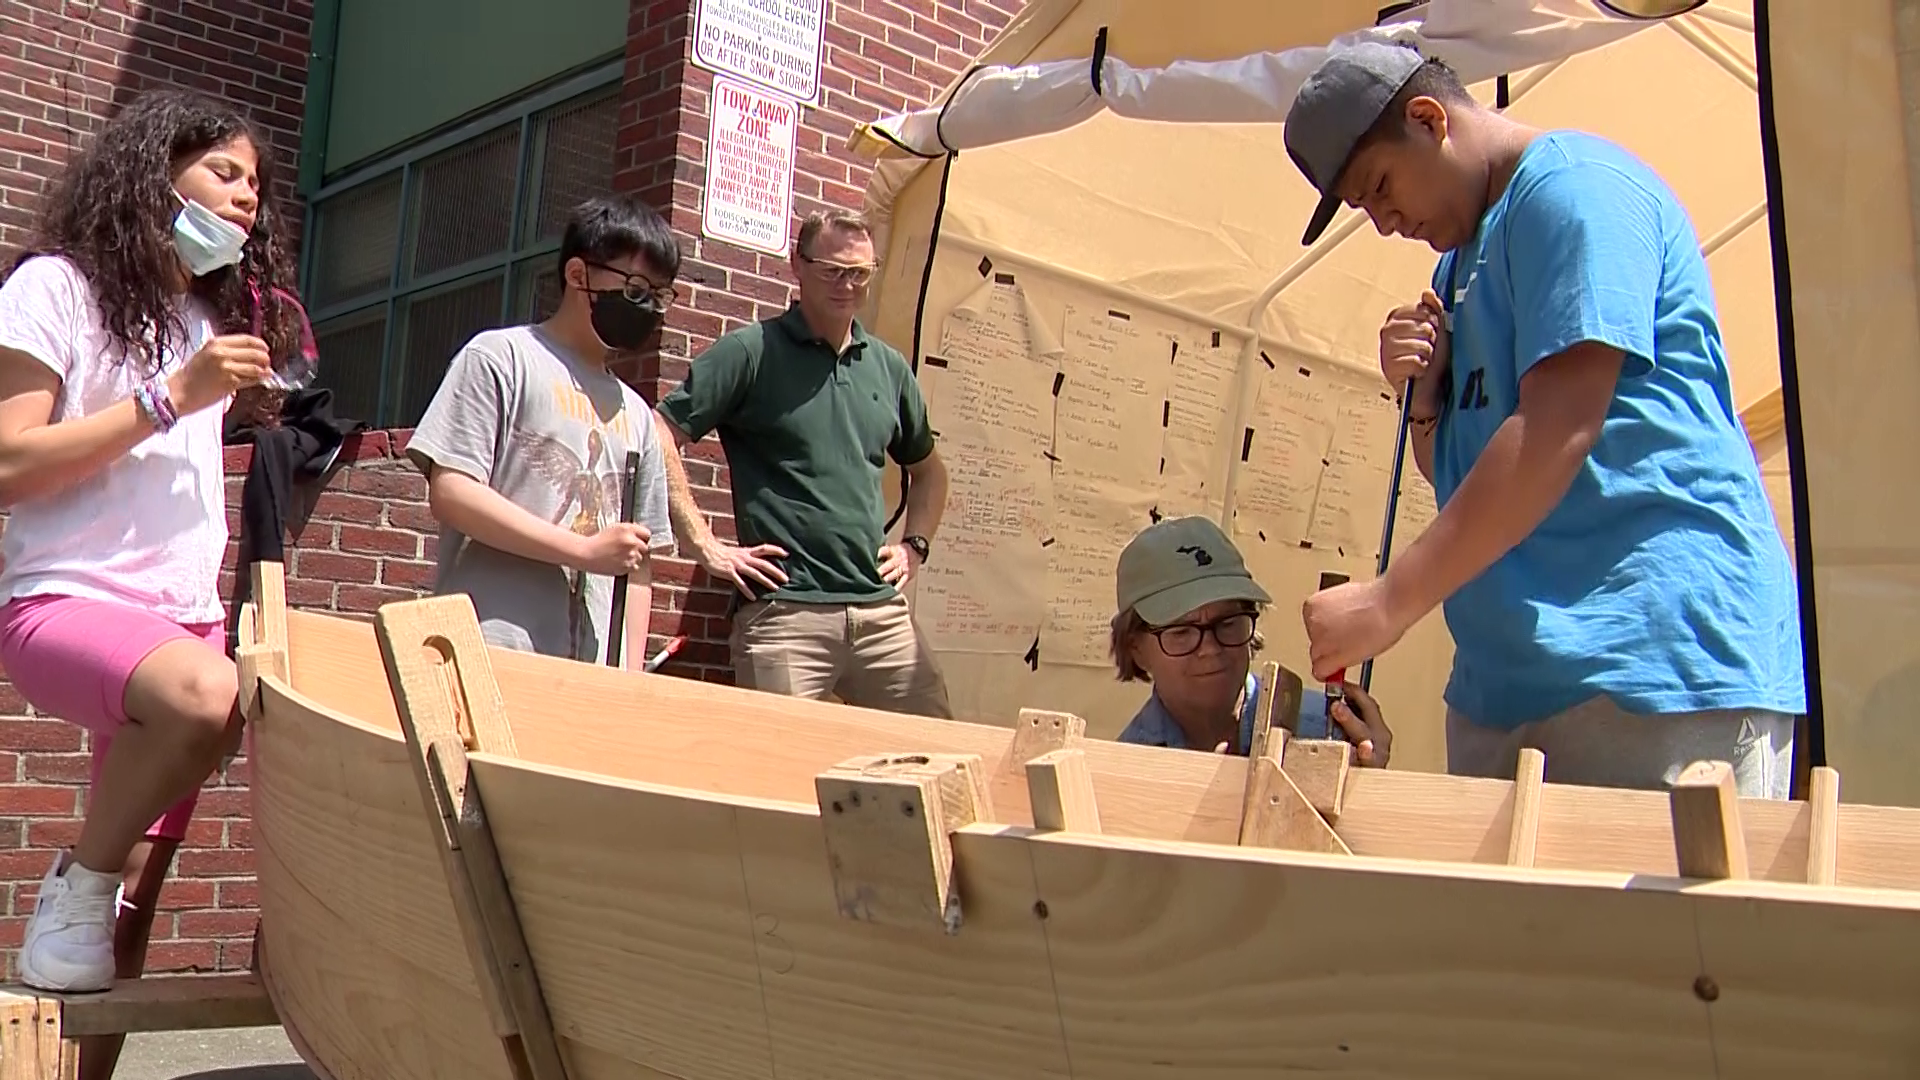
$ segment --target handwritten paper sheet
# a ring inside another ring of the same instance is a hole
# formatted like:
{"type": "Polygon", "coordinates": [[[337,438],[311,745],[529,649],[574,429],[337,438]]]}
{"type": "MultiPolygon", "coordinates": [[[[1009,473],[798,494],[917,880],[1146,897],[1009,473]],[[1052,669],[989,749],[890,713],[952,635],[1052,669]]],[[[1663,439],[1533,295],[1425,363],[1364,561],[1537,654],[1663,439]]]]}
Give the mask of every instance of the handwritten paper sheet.
{"type": "Polygon", "coordinates": [[[1048,556],[1042,547],[1052,500],[1050,451],[1053,439],[1053,387],[1060,349],[1011,274],[992,277],[951,312],[943,327],[940,353],[924,356],[920,376],[951,481],[937,556],[922,569],[915,596],[918,617],[934,648],[944,651],[1026,654],[1045,621],[1048,556]]]}
{"type": "Polygon", "coordinates": [[[945,441],[955,438],[962,427],[973,428],[982,445],[1002,446],[1043,455],[1050,451],[1054,439],[1053,386],[1060,352],[1018,284],[1006,275],[990,280],[951,313],[943,328],[940,354],[924,357],[921,375],[929,401],[930,421],[945,441]]]}
{"type": "Polygon", "coordinates": [[[1166,516],[1201,515],[1217,517],[1222,505],[1225,472],[1223,456],[1231,446],[1226,431],[1232,420],[1231,398],[1240,349],[1232,340],[1220,345],[1215,335],[1186,335],[1174,353],[1164,416],[1165,433],[1158,508],[1166,516]]]}
{"type": "Polygon", "coordinates": [[[1314,508],[1306,538],[1317,549],[1333,549],[1346,556],[1377,557],[1391,475],[1390,462],[1398,426],[1398,414],[1391,398],[1377,391],[1342,385],[1330,395],[1334,406],[1332,436],[1314,501],[1314,508]]]}
{"type": "Polygon", "coordinates": [[[1236,533],[1270,543],[1295,545],[1306,538],[1314,516],[1315,500],[1326,456],[1332,443],[1335,417],[1334,387],[1305,367],[1279,366],[1267,371],[1259,390],[1251,438],[1246,438],[1236,498],[1236,533]]]}
{"type": "Polygon", "coordinates": [[[1048,545],[1048,613],[1038,647],[1042,665],[1108,666],[1111,662],[1109,644],[1115,601],[1115,572],[1120,552],[1138,531],[1149,524],[1155,494],[1149,489],[1123,485],[1115,478],[1059,464],[1054,467],[1052,530],[1048,545]]]}
{"type": "Polygon", "coordinates": [[[1172,345],[1171,337],[1136,324],[1126,313],[1070,302],[1065,307],[1060,389],[1055,402],[1054,453],[1061,464],[1117,478],[1131,487],[1143,489],[1157,486],[1163,437],[1162,421],[1171,369],[1172,345]]]}
{"type": "Polygon", "coordinates": [[[1049,559],[1041,544],[1052,499],[1052,480],[1046,460],[1004,447],[988,445],[983,433],[968,428],[961,439],[949,442],[953,434],[943,431],[943,450],[951,483],[940,535],[940,555],[921,568],[916,597],[917,616],[934,649],[945,651],[1025,654],[1030,649],[1046,616],[1049,559]]]}
{"type": "Polygon", "coordinates": [[[1434,488],[1420,473],[1409,448],[1403,473],[1395,529],[1395,547],[1400,547],[1423,533],[1438,513],[1434,488]]]}

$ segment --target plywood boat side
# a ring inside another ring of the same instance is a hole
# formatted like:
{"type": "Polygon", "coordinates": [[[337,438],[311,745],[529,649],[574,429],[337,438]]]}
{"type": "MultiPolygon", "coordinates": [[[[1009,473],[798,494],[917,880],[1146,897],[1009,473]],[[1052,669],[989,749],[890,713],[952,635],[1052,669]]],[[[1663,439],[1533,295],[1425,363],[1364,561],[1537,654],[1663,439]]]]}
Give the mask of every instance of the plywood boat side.
{"type": "MultiPolygon", "coordinates": [[[[471,759],[555,1023],[600,1055],[683,1077],[875,1075],[920,1078],[1268,1076],[1287,1069],[1357,1076],[1456,1077],[1897,1076],[1920,1064],[1920,970],[1895,957],[1920,944],[1920,895],[1749,882],[1685,887],[1675,879],[1359,858],[1057,833],[993,824],[965,826],[951,837],[964,919],[951,935],[931,911],[922,926],[873,925],[840,912],[817,807],[716,797],[477,754],[471,759]]],[[[635,1075],[591,1067],[575,1077],[635,1075]]]]}
{"type": "Polygon", "coordinates": [[[264,975],[282,1021],[333,1080],[384,1078],[512,1079],[489,1022],[485,996],[465,949],[404,742],[398,732],[379,731],[317,705],[274,679],[265,679],[252,738],[251,768],[264,975]]]}
{"type": "Polygon", "coordinates": [[[1738,800],[1721,842],[1744,852],[1753,880],[1704,883],[1673,878],[1679,850],[1712,832],[1690,828],[1676,844],[1677,801],[1660,795],[1354,770],[1334,825],[1350,856],[1239,845],[1249,781],[1272,780],[1277,763],[1087,741],[1025,768],[1034,745],[1006,729],[928,721],[480,648],[462,597],[390,605],[381,615],[389,658],[371,626],[318,614],[264,615],[242,659],[256,727],[253,773],[269,986],[312,1062],[335,1079],[521,1075],[536,1080],[872,1075],[896,1077],[1254,1077],[1292,1069],[1358,1076],[1906,1076],[1920,1067],[1920,969],[1905,960],[1920,942],[1920,811],[1738,800]],[[456,757],[467,801],[450,838],[422,790],[420,749],[456,757]],[[474,837],[485,836],[512,934],[475,933],[474,837]],[[518,1050],[545,1037],[558,1051],[543,1067],[518,1050]]]}
{"type": "MultiPolygon", "coordinates": [[[[1000,822],[1033,824],[1025,774],[1016,763],[1016,733],[996,726],[930,720],[823,702],[799,700],[682,679],[638,675],[495,648],[489,657],[522,760],[716,794],[813,803],[815,774],[858,755],[908,751],[981,754],[1000,822]]],[[[1514,782],[1356,768],[1348,774],[1336,830],[1355,854],[1496,864],[1507,863],[1514,826],[1514,782]]],[[[1249,763],[1243,758],[1088,740],[1082,744],[1107,835],[1233,844],[1238,841],[1249,763]]],[[[1547,784],[1540,788],[1533,860],[1536,867],[1672,875],[1678,872],[1668,798],[1662,794],[1547,784]]],[[[288,613],[293,685],[332,711],[397,734],[400,724],[372,625],[318,613],[288,613]]],[[[1920,889],[1920,809],[1838,804],[1835,884],[1920,889]]],[[[1742,799],[1740,813],[1753,876],[1776,881],[1808,881],[1811,806],[1805,802],[1742,799]]]]}

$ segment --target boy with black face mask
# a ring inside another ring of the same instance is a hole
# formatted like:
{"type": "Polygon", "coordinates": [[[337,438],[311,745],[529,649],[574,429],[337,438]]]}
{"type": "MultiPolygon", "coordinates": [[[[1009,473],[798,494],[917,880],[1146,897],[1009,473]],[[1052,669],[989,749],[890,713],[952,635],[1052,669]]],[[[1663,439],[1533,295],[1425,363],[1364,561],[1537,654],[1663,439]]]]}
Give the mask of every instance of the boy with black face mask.
{"type": "Polygon", "coordinates": [[[637,392],[608,370],[610,360],[649,341],[674,299],[681,254],[665,221],[645,203],[614,195],[581,204],[567,223],[558,257],[563,293],[556,313],[542,323],[481,331],[456,354],[407,447],[407,455],[428,476],[430,507],[441,526],[435,594],[466,592],[490,644],[595,663],[607,663],[613,578],[629,574],[626,628],[618,666],[639,667],[644,656],[651,603],[650,557],[673,548],[665,473],[650,409],[637,392]],[[634,523],[620,521],[628,451],[639,451],[641,464],[634,523]]]}

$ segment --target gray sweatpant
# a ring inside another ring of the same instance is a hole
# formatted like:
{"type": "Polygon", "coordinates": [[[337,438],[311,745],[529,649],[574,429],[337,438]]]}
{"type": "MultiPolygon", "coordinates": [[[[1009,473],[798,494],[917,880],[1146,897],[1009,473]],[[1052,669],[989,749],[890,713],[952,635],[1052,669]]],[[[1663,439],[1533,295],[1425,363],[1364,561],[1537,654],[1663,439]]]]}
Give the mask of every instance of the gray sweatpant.
{"type": "Polygon", "coordinates": [[[1538,748],[1545,756],[1546,780],[1555,783],[1665,791],[1688,765],[1698,760],[1723,760],[1732,763],[1740,796],[1782,799],[1789,798],[1795,719],[1792,715],[1762,710],[1721,710],[1651,716],[1626,713],[1603,695],[1552,716],[1509,730],[1479,726],[1453,708],[1448,708],[1446,737],[1449,773],[1456,775],[1513,779],[1520,748],[1538,748]]]}

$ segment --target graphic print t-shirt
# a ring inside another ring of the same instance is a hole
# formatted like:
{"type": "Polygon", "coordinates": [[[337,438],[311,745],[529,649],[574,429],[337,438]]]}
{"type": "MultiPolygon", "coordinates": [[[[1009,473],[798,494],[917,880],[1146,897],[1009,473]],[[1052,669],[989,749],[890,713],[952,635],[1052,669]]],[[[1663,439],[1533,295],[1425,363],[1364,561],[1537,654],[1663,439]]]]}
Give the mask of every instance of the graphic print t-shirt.
{"type": "MultiPolygon", "coordinates": [[[[587,536],[619,521],[628,450],[641,453],[640,475],[634,520],[649,529],[655,554],[673,549],[663,460],[648,407],[636,391],[600,366],[583,363],[536,325],[483,331],[457,353],[406,450],[423,472],[435,465],[474,477],[540,519],[587,536]]],[[[446,526],[441,527],[435,593],[469,593],[489,644],[605,664],[613,578],[528,559],[481,544],[446,526]]],[[[624,640],[623,651],[645,645],[624,640]]]]}

